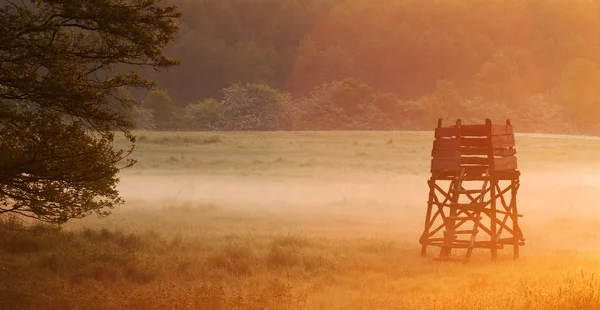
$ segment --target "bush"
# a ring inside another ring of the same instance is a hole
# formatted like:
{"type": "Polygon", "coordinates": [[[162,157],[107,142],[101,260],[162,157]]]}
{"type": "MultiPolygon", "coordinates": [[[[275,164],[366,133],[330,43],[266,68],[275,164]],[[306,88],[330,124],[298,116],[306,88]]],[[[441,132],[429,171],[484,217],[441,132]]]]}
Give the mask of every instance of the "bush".
{"type": "Polygon", "coordinates": [[[303,112],[299,121],[301,128],[311,130],[331,130],[342,129],[349,130],[372,129],[390,129],[392,122],[388,115],[398,113],[397,106],[393,97],[382,95],[360,80],[354,79],[346,79],[327,83],[315,88],[308,97],[301,99],[300,104],[303,112]]]}
{"type": "Polygon", "coordinates": [[[221,103],[222,107],[222,112],[219,122],[219,128],[223,130],[240,131],[264,131],[281,129],[289,125],[290,120],[286,110],[281,108],[289,108],[291,100],[289,95],[281,92],[265,84],[248,84],[244,85],[234,84],[224,90],[224,97],[221,103]]]}
{"type": "Polygon", "coordinates": [[[148,93],[145,99],[142,103],[142,108],[147,109],[153,113],[156,129],[161,130],[169,130],[173,129],[177,126],[176,122],[179,114],[179,110],[172,100],[167,92],[163,90],[159,90],[157,91],[152,91],[148,93]]]}
{"type": "Polygon", "coordinates": [[[141,130],[153,130],[157,129],[157,126],[154,113],[151,109],[146,108],[139,106],[135,106],[130,110],[131,119],[133,122],[136,129],[141,130]]]}
{"type": "Polygon", "coordinates": [[[188,105],[183,111],[183,115],[182,117],[185,123],[187,129],[204,131],[202,130],[218,130],[220,119],[224,117],[222,114],[223,112],[223,105],[217,99],[210,98],[188,105]]]}
{"type": "Polygon", "coordinates": [[[574,127],[570,123],[565,117],[565,113],[562,107],[556,104],[549,102],[543,95],[539,94],[522,101],[519,106],[515,114],[515,121],[518,125],[520,131],[543,133],[556,133],[560,132],[565,133],[571,133],[575,131],[574,127]]]}

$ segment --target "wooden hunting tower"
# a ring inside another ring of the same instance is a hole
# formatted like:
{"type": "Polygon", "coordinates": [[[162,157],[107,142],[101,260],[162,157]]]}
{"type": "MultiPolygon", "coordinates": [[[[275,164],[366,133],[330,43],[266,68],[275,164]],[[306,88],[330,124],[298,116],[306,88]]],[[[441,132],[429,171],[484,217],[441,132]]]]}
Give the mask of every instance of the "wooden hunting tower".
{"type": "Polygon", "coordinates": [[[524,246],[524,238],[518,223],[518,218],[523,216],[517,213],[517,195],[520,173],[517,169],[517,162],[513,127],[508,119],[505,125],[493,125],[489,119],[482,125],[462,125],[459,119],[454,126],[442,127],[442,120],[439,120],[432,149],[431,176],[428,181],[429,195],[424,231],[420,239],[422,257],[427,255],[427,246],[441,247],[439,260],[457,260],[451,257],[452,249],[466,249],[465,257],[457,259],[468,261],[474,248],[490,249],[492,260],[497,259],[497,250],[512,244],[515,259],[519,258],[519,246],[524,246]]]}

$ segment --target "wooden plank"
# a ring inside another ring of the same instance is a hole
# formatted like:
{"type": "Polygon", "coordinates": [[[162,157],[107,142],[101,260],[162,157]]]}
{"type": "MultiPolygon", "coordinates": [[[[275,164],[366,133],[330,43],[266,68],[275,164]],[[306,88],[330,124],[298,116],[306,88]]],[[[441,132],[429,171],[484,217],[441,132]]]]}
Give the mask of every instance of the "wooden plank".
{"type": "Polygon", "coordinates": [[[437,158],[458,158],[462,155],[461,154],[460,150],[456,149],[452,150],[443,150],[435,149],[436,148],[432,149],[432,157],[437,158]]]}
{"type": "Polygon", "coordinates": [[[484,190],[480,189],[457,189],[453,188],[449,191],[453,193],[466,194],[480,194],[484,192],[484,190]]]}
{"type": "Polygon", "coordinates": [[[461,163],[464,165],[482,165],[489,166],[490,164],[490,160],[486,157],[462,157],[461,159],[461,163]]]}
{"type": "Polygon", "coordinates": [[[446,220],[465,221],[472,220],[480,220],[483,218],[480,216],[456,216],[454,217],[446,217],[446,220]]]}
{"type": "Polygon", "coordinates": [[[485,137],[489,135],[488,134],[487,129],[485,125],[462,125],[461,128],[461,135],[464,136],[477,136],[481,137],[481,136],[485,137]]]}
{"type": "MultiPolygon", "coordinates": [[[[461,152],[460,150],[461,155],[476,156],[487,156],[488,154],[488,149],[486,148],[461,148],[461,152]]],[[[516,149],[512,148],[501,148],[499,149],[494,149],[493,154],[494,152],[494,156],[499,156],[503,157],[512,156],[516,155],[516,149]]]]}
{"type": "MultiPolygon", "coordinates": [[[[488,131],[485,125],[461,125],[460,129],[460,133],[462,136],[483,137],[488,137],[488,131]]],[[[439,127],[435,129],[435,138],[446,137],[454,137],[458,135],[458,129],[455,125],[451,127],[439,127]]],[[[510,135],[514,134],[512,125],[491,125],[491,136],[504,135],[510,135]]]]}
{"type": "Polygon", "coordinates": [[[433,145],[433,149],[442,150],[459,150],[460,148],[460,141],[457,137],[452,139],[437,139],[435,140],[433,145]]]}
{"type": "Polygon", "coordinates": [[[487,138],[462,138],[461,145],[464,147],[487,148],[488,146],[488,142],[487,138]]]}
{"type": "Polygon", "coordinates": [[[505,148],[510,148],[515,146],[515,140],[514,135],[501,135],[497,136],[493,136],[492,139],[492,146],[494,149],[505,148]]]}
{"type": "Polygon", "coordinates": [[[517,165],[517,158],[514,156],[508,156],[510,157],[499,158],[495,158],[494,161],[494,167],[496,171],[503,171],[516,170],[518,166],[517,165]]]}
{"type": "Polygon", "coordinates": [[[512,135],[514,134],[512,125],[493,125],[492,128],[492,133],[490,133],[494,136],[499,135],[512,135]]]}
{"type": "Polygon", "coordinates": [[[457,127],[437,127],[439,128],[435,128],[435,138],[453,137],[458,136],[459,132],[457,127]]]}
{"type": "MultiPolygon", "coordinates": [[[[469,181],[482,180],[489,179],[489,177],[485,177],[481,175],[486,171],[486,167],[482,166],[470,166],[466,168],[466,175],[464,179],[469,181]]],[[[514,180],[518,179],[521,173],[517,170],[509,170],[505,171],[496,171],[496,177],[500,180],[514,180]]],[[[436,180],[441,180],[445,181],[454,180],[457,175],[457,171],[435,171],[432,176],[436,180]]]]}
{"type": "MultiPolygon", "coordinates": [[[[485,148],[468,148],[464,147],[459,150],[455,149],[433,149],[431,155],[433,157],[442,157],[446,158],[450,157],[469,156],[487,156],[489,151],[485,148]]],[[[494,149],[494,156],[498,156],[503,157],[512,156],[516,155],[516,149],[512,148],[509,149],[504,148],[500,149],[494,149]]]]}
{"type": "Polygon", "coordinates": [[[461,163],[460,158],[434,158],[431,162],[431,172],[440,171],[457,171],[461,169],[461,163]]]}
{"type": "Polygon", "coordinates": [[[455,234],[472,234],[476,233],[475,234],[479,232],[478,230],[456,230],[450,233],[455,234]]]}
{"type": "Polygon", "coordinates": [[[498,240],[498,243],[501,244],[511,245],[515,244],[523,246],[526,243],[522,240],[515,241],[514,238],[502,238],[498,240]]]}
{"type": "Polygon", "coordinates": [[[486,205],[486,203],[451,203],[446,205],[447,207],[459,209],[464,210],[477,211],[477,209],[481,209],[485,207],[486,205]]]}
{"type": "Polygon", "coordinates": [[[465,203],[443,202],[431,202],[435,205],[439,207],[447,207],[454,208],[461,212],[461,214],[467,211],[479,211],[483,212],[486,210],[482,208],[486,207],[486,203],[465,203]],[[476,210],[479,209],[481,210],[476,210]]]}
{"type": "Polygon", "coordinates": [[[486,148],[470,148],[463,147],[460,151],[462,155],[475,156],[487,156],[488,154],[488,149],[486,148]]]}
{"type": "Polygon", "coordinates": [[[426,240],[429,242],[442,242],[446,239],[444,238],[430,238],[426,240]]]}
{"type": "Polygon", "coordinates": [[[497,171],[496,175],[499,180],[514,180],[518,179],[521,173],[519,171],[515,170],[510,170],[508,171],[497,171]]]}

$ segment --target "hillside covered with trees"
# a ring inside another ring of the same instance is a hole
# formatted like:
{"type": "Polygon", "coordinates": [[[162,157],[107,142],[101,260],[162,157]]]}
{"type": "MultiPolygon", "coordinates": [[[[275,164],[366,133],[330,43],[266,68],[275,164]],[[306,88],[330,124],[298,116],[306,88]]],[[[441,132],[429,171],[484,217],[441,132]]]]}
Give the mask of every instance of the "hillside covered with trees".
{"type": "Polygon", "coordinates": [[[140,108],[129,112],[139,128],[153,128],[161,130],[323,130],[346,129],[431,129],[437,118],[474,120],[511,118],[521,131],[600,134],[600,0],[375,0],[169,0],[168,4],[178,6],[183,15],[179,22],[180,29],[174,42],[166,52],[169,56],[182,61],[181,65],[162,73],[144,72],[154,78],[162,90],[134,96],[142,103],[140,108]]]}

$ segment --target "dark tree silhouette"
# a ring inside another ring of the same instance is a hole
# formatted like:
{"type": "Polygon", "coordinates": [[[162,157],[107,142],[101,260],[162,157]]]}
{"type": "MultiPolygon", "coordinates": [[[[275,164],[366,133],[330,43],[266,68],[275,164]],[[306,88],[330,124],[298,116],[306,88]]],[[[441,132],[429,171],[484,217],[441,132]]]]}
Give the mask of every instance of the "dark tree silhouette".
{"type": "Polygon", "coordinates": [[[115,102],[126,107],[135,104],[131,97],[119,96],[121,87],[153,87],[153,81],[144,78],[134,71],[123,73],[134,66],[158,69],[174,66],[179,62],[165,57],[163,50],[173,39],[177,30],[176,19],[180,16],[175,7],[161,5],[159,0],[33,0],[0,2],[0,213],[14,213],[52,223],[63,223],[72,218],[79,218],[92,213],[105,216],[112,207],[123,202],[116,188],[118,171],[135,163],[127,158],[133,149],[135,140],[130,131],[134,124],[114,108],[115,102]],[[129,149],[114,149],[115,134],[123,134],[131,143],[129,149]]]}

